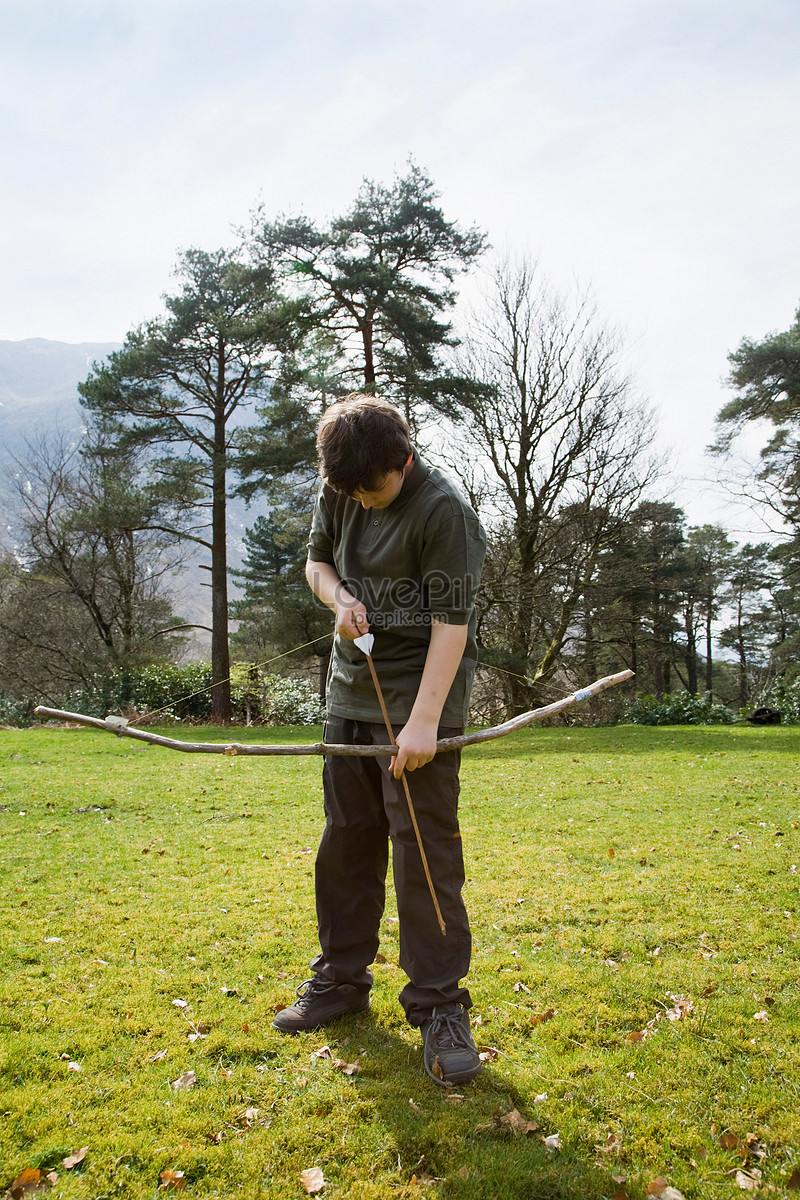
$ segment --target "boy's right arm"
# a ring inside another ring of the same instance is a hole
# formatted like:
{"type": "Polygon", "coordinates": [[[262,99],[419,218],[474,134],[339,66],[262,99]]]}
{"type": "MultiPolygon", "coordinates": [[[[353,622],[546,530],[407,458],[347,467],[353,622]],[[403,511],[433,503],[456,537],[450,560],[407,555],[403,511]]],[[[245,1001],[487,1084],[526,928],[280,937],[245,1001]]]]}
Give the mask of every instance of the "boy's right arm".
{"type": "Polygon", "coordinates": [[[370,631],[366,608],[359,600],[348,591],[333,565],[325,562],[308,559],[306,565],[306,579],[312,591],[336,615],[336,632],[341,636],[352,640],[370,631]]]}

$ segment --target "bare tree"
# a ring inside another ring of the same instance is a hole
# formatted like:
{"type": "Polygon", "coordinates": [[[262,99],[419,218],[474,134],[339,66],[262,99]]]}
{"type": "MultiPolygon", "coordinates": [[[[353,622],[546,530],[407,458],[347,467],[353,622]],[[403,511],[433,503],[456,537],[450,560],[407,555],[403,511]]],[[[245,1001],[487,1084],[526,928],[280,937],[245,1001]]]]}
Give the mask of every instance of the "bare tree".
{"type": "Polygon", "coordinates": [[[482,309],[472,318],[463,340],[469,349],[461,365],[463,373],[487,385],[474,397],[458,437],[458,459],[449,459],[480,511],[492,542],[482,593],[479,631],[486,661],[507,670],[507,703],[514,707],[535,703],[540,686],[553,677],[576,630],[576,620],[599,556],[661,468],[651,452],[653,425],[650,413],[634,395],[631,385],[620,369],[621,349],[618,338],[601,325],[589,296],[563,297],[541,278],[536,264],[523,260],[498,266],[482,309]]]}
{"type": "Polygon", "coordinates": [[[143,451],[120,452],[95,429],[91,448],[59,433],[42,434],[28,441],[26,457],[17,461],[18,519],[19,542],[15,556],[5,560],[0,600],[0,642],[6,685],[25,695],[45,694],[50,698],[74,686],[88,683],[98,671],[127,670],[165,656],[177,627],[185,627],[173,617],[166,587],[169,575],[178,562],[175,504],[139,479],[143,451]]]}

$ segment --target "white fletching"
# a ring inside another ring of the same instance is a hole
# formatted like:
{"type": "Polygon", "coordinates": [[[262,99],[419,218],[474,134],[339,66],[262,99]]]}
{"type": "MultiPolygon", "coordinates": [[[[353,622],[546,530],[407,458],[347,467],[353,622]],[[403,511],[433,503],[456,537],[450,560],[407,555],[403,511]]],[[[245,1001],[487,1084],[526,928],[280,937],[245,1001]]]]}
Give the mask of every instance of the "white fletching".
{"type": "Polygon", "coordinates": [[[374,641],[374,635],[369,632],[354,639],[354,643],[365,655],[370,656],[374,641]]]}

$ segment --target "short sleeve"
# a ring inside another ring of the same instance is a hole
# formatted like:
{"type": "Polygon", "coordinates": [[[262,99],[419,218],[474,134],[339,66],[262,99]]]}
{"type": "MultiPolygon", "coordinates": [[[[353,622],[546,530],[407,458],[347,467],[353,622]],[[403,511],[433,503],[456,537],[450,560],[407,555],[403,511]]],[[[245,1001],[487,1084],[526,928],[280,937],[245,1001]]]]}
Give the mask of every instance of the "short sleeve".
{"type": "Polygon", "coordinates": [[[463,625],[468,623],[473,610],[486,550],[486,539],[478,519],[471,510],[458,506],[447,515],[431,522],[426,532],[421,565],[426,607],[434,619],[443,623],[463,625]]]}
{"type": "Polygon", "coordinates": [[[308,544],[308,560],[333,564],[334,560],[333,544],[334,544],[332,515],[326,500],[324,483],[320,488],[315,504],[308,544]]]}

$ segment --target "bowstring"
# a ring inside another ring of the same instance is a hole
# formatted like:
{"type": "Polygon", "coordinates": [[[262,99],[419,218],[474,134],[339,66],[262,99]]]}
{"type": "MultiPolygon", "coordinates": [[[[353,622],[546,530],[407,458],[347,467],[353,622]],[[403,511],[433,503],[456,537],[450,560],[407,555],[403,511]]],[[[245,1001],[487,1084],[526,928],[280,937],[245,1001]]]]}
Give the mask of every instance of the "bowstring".
{"type": "MultiPolygon", "coordinates": [[[[209,685],[173,700],[161,707],[137,716],[137,722],[142,722],[169,710],[182,703],[212,690],[221,684],[232,681],[232,675],[223,679],[215,681],[209,685]]],[[[331,636],[329,632],[316,638],[296,646],[271,658],[258,663],[250,664],[250,669],[258,670],[271,664],[298,651],[309,647],[331,636]]],[[[536,682],[528,677],[486,662],[478,664],[521,681],[532,687],[538,686],[536,682]]]]}
{"type": "MultiPolygon", "coordinates": [[[[136,717],[138,723],[160,714],[182,703],[212,690],[216,687],[227,682],[232,682],[232,675],[213,682],[207,686],[170,701],[166,705],[136,717]]],[[[267,660],[249,665],[250,670],[259,670],[277,661],[282,658],[313,645],[330,637],[331,633],[327,633],[305,643],[298,645],[267,660]]]]}

